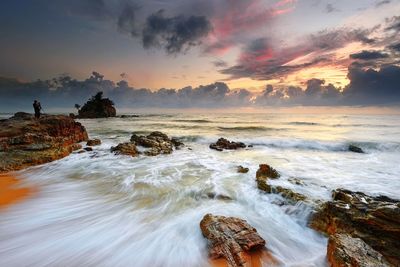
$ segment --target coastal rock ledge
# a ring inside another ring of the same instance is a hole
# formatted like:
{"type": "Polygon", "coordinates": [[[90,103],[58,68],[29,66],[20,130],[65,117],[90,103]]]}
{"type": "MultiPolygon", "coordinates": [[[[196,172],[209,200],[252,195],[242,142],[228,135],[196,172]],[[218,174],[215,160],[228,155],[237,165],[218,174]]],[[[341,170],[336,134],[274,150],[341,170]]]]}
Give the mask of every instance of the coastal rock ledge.
{"type": "Polygon", "coordinates": [[[312,217],[310,222],[310,226],[315,229],[331,235],[328,247],[328,258],[332,266],[400,266],[400,201],[389,198],[385,196],[372,197],[360,192],[354,192],[343,189],[336,189],[332,193],[333,200],[325,203],[322,206],[312,217]],[[382,262],[382,264],[372,265],[368,263],[368,258],[356,254],[363,253],[375,258],[374,262],[382,262]],[[346,236],[335,236],[338,234],[343,234],[346,236]]]}
{"type": "Polygon", "coordinates": [[[206,214],[200,222],[200,226],[203,236],[209,240],[209,255],[211,259],[225,258],[229,267],[239,267],[246,266],[247,261],[246,252],[257,250],[265,247],[265,240],[258,234],[256,229],[251,226],[244,220],[235,217],[215,216],[211,214],[206,214]]]}
{"type": "Polygon", "coordinates": [[[18,112],[12,117],[8,119],[0,121],[0,172],[5,172],[23,169],[24,168],[49,162],[62,158],[68,155],[73,151],[81,148],[79,142],[86,141],[88,137],[86,130],[80,123],[76,122],[70,117],[62,115],[43,115],[40,119],[36,119],[30,114],[22,112],[18,112]]]}

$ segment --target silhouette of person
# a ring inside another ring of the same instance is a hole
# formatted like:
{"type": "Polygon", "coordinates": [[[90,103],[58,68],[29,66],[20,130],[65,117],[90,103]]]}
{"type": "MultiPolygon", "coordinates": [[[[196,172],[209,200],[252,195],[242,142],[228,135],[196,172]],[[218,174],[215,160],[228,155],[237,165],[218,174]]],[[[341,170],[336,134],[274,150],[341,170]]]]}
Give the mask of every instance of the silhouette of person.
{"type": "Polygon", "coordinates": [[[33,105],[34,110],[35,114],[35,118],[40,118],[41,113],[40,112],[42,109],[40,102],[39,102],[36,100],[34,100],[33,105]]]}

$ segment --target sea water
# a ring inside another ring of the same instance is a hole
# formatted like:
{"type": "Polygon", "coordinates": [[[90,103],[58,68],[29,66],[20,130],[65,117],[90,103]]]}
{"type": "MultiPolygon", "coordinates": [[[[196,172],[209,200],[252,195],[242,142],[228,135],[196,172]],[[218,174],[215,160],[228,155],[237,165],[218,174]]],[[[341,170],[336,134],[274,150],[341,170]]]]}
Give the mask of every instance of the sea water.
{"type": "Polygon", "coordinates": [[[92,152],[76,153],[57,161],[17,172],[23,183],[38,188],[38,192],[31,197],[0,212],[0,267],[36,266],[209,266],[207,254],[207,241],[202,236],[198,223],[206,213],[243,218],[252,225],[266,241],[266,247],[280,266],[326,266],[326,251],[327,239],[307,226],[309,216],[321,201],[329,200],[333,189],[342,188],[398,198],[400,191],[400,121],[396,115],[316,115],[270,114],[142,114],[138,117],[80,120],[92,138],[100,138],[103,143],[92,152]],[[132,133],[145,134],[153,131],[161,131],[184,142],[186,146],[170,155],[132,157],[115,155],[110,152],[110,147],[129,140],[132,133]],[[281,173],[281,178],[269,181],[305,195],[311,200],[307,203],[289,204],[280,195],[264,193],[257,189],[255,174],[260,163],[268,163],[281,173]],[[254,147],[239,150],[218,152],[208,147],[220,137],[243,142],[254,147]],[[350,143],[361,147],[366,153],[360,154],[347,151],[350,143]],[[232,200],[209,199],[210,194],[229,196],[232,200]],[[251,170],[245,174],[237,173],[238,164],[251,170]],[[302,184],[291,183],[293,178],[298,179],[302,184]]]}

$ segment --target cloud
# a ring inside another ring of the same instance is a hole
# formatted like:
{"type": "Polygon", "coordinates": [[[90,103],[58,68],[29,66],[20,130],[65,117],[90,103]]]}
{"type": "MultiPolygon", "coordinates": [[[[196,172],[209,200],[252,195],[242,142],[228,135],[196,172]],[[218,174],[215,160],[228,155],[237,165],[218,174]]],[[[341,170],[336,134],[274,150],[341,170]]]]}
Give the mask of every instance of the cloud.
{"type": "Polygon", "coordinates": [[[325,8],[325,12],[328,13],[338,12],[339,10],[336,8],[330,3],[328,3],[325,8]]]}
{"type": "Polygon", "coordinates": [[[364,50],[358,53],[350,54],[350,58],[354,59],[365,60],[373,60],[387,58],[389,57],[389,54],[385,53],[381,51],[374,51],[376,50],[370,51],[364,50]]]}
{"type": "Polygon", "coordinates": [[[117,20],[117,24],[120,31],[129,33],[130,34],[135,37],[138,36],[138,31],[136,23],[136,13],[139,8],[137,5],[130,3],[125,3],[125,4],[117,20]]]}
{"type": "Polygon", "coordinates": [[[382,1],[378,1],[375,5],[375,7],[380,7],[387,4],[391,3],[391,0],[380,0],[382,1]]]}
{"type": "Polygon", "coordinates": [[[400,43],[395,43],[397,44],[392,44],[388,46],[388,48],[397,52],[400,52],[400,43]]]}
{"type": "Polygon", "coordinates": [[[215,67],[220,68],[226,68],[228,65],[225,61],[221,60],[216,60],[212,62],[215,67]]]}
{"type": "Polygon", "coordinates": [[[146,48],[150,48],[154,47],[158,48],[162,48],[169,54],[175,54],[186,50],[193,46],[200,44],[202,38],[206,37],[212,28],[210,23],[205,16],[191,16],[187,17],[182,15],[168,18],[164,16],[164,10],[160,10],[147,18],[145,26],[142,33],[143,46],[146,48]]]}
{"type": "Polygon", "coordinates": [[[268,80],[280,78],[284,78],[289,75],[305,68],[320,66],[331,64],[334,60],[332,53],[337,49],[342,48],[348,44],[353,42],[368,43],[374,42],[368,35],[371,31],[363,29],[353,29],[342,28],[338,29],[321,31],[315,34],[312,34],[300,40],[296,46],[280,47],[271,40],[264,38],[255,39],[242,49],[236,65],[220,70],[222,74],[229,75],[229,79],[236,79],[246,77],[258,80],[268,80]]]}
{"type": "Polygon", "coordinates": [[[390,31],[399,32],[400,30],[400,16],[396,16],[386,19],[386,23],[387,25],[385,29],[386,31],[390,31]]]}

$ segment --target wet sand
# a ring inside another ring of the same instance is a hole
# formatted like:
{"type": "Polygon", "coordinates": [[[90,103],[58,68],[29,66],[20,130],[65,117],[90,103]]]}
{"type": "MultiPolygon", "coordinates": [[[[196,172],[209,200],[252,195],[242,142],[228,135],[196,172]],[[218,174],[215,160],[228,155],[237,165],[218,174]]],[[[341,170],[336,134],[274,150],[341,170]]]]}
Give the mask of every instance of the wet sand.
{"type": "MultiPolygon", "coordinates": [[[[246,262],[245,267],[261,267],[263,262],[264,263],[268,263],[268,266],[274,266],[278,264],[278,262],[271,254],[267,249],[263,249],[248,253],[245,253],[246,262]]],[[[218,258],[220,259],[210,259],[210,262],[211,266],[216,267],[228,267],[227,261],[223,258],[218,258]]]]}
{"type": "Polygon", "coordinates": [[[33,194],[37,190],[34,188],[32,188],[21,185],[21,180],[16,177],[10,173],[5,174],[0,174],[0,210],[1,210],[20,201],[33,194]]]}

